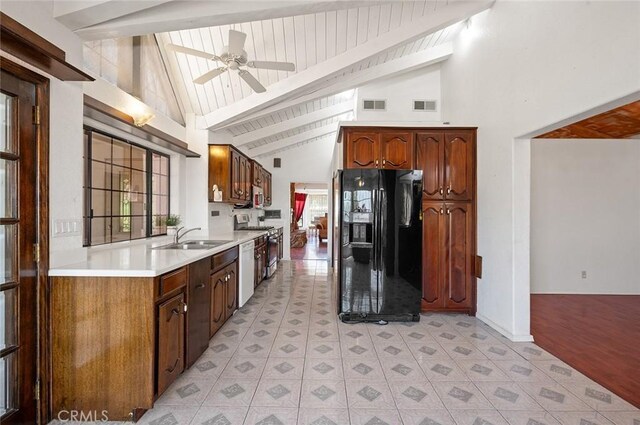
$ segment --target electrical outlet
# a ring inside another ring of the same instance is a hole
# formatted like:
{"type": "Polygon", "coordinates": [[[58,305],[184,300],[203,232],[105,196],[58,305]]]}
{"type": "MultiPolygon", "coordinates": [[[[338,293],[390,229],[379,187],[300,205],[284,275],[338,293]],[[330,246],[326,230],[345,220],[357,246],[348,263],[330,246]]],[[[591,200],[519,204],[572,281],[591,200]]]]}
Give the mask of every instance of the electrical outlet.
{"type": "Polygon", "coordinates": [[[587,277],[587,271],[582,271],[581,274],[582,279],[586,279],[587,277]]]}

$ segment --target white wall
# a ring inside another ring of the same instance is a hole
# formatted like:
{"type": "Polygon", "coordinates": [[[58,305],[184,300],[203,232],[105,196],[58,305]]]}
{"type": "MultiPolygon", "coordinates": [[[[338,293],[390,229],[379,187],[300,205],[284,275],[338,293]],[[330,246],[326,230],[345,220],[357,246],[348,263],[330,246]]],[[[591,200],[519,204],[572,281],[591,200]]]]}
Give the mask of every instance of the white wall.
{"type": "Polygon", "coordinates": [[[434,66],[393,77],[387,78],[359,87],[357,91],[357,111],[356,116],[358,121],[441,121],[441,105],[440,64],[434,66]],[[437,100],[437,112],[425,112],[413,111],[413,100],[437,100]],[[375,111],[363,110],[363,99],[386,100],[386,110],[375,111]]]}
{"type": "MultiPolygon", "coordinates": [[[[326,137],[317,141],[310,143],[269,156],[259,157],[258,161],[272,174],[272,187],[273,197],[272,206],[268,209],[281,209],[284,223],[284,259],[290,259],[290,224],[291,220],[290,211],[290,183],[302,182],[309,183],[325,183],[331,188],[331,165],[335,143],[335,139],[331,137],[326,137]],[[278,157],[282,159],[282,168],[273,168],[273,157],[278,157]]],[[[328,252],[331,252],[331,241],[328,240],[328,252]]],[[[331,219],[328,224],[331,228],[331,219]]]]}
{"type": "Polygon", "coordinates": [[[616,294],[640,294],[640,175],[640,140],[564,140],[536,139],[531,144],[531,293],[616,294]],[[587,271],[587,279],[581,277],[581,271],[587,271]]]}
{"type": "MultiPolygon", "coordinates": [[[[58,219],[82,220],[83,212],[83,191],[82,187],[83,173],[83,131],[82,127],[83,107],[83,94],[81,82],[64,82],[50,77],[50,188],[50,221],[58,219]]],[[[80,39],[68,29],[52,18],[52,1],[41,1],[36,5],[18,1],[2,1],[2,12],[28,27],[66,52],[66,61],[82,69],[82,45],[80,39]]],[[[50,261],[52,266],[84,259],[85,252],[82,246],[82,235],[50,239],[50,261]]],[[[28,67],[41,74],[41,71],[28,67]]]]}
{"type": "Polygon", "coordinates": [[[478,253],[484,257],[483,279],[478,281],[478,316],[511,339],[529,340],[529,230],[528,211],[530,171],[528,167],[530,154],[526,141],[515,141],[519,136],[585,110],[637,91],[640,86],[640,28],[637,24],[640,13],[640,3],[636,2],[496,2],[490,10],[472,18],[470,26],[461,33],[454,45],[454,54],[442,66],[443,120],[456,125],[478,125],[478,253]]]}

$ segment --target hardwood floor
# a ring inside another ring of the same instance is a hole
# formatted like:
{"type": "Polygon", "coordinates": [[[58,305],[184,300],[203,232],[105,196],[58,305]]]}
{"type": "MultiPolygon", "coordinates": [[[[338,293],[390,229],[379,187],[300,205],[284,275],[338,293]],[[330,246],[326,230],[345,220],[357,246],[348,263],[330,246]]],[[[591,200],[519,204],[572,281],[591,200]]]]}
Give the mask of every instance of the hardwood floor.
{"type": "Polygon", "coordinates": [[[531,330],[535,343],[576,369],[631,403],[640,408],[640,296],[628,295],[591,295],[533,294],[531,298],[531,330]]]}
{"type": "Polygon", "coordinates": [[[308,242],[303,248],[291,248],[290,250],[291,260],[325,260],[328,258],[327,247],[327,240],[325,239],[321,242],[318,241],[318,235],[308,234],[308,242]]]}

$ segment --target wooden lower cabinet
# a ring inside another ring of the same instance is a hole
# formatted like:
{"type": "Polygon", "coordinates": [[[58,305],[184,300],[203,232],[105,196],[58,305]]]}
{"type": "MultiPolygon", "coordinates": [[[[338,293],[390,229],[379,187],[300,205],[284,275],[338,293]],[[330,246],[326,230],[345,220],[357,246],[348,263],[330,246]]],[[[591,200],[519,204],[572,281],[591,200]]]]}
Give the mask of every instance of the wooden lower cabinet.
{"type": "Polygon", "coordinates": [[[225,315],[226,319],[230,318],[233,314],[237,308],[238,301],[237,297],[238,293],[237,262],[233,262],[233,263],[226,267],[225,269],[227,273],[227,278],[225,290],[225,315]]]}
{"type": "Polygon", "coordinates": [[[196,361],[207,349],[210,337],[210,295],[211,287],[209,283],[209,279],[211,270],[211,259],[208,257],[189,265],[188,270],[189,282],[187,294],[187,302],[188,306],[187,315],[187,336],[186,368],[191,367],[196,361]]]}
{"type": "Polygon", "coordinates": [[[211,276],[211,316],[210,337],[212,337],[233,314],[237,308],[238,283],[237,272],[237,262],[235,259],[233,262],[215,272],[211,276]]]}
{"type": "Polygon", "coordinates": [[[423,260],[423,292],[422,307],[424,311],[437,310],[459,311],[473,313],[475,304],[474,294],[475,279],[473,275],[473,261],[475,261],[475,250],[473,232],[474,217],[472,203],[466,202],[444,202],[428,201],[423,203],[423,260]]]}
{"type": "Polygon", "coordinates": [[[219,330],[227,319],[226,312],[225,282],[227,270],[225,268],[213,273],[210,278],[211,298],[210,304],[211,306],[210,337],[211,337],[219,330]]]}
{"type": "Polygon", "coordinates": [[[238,288],[237,269],[238,247],[235,247],[156,277],[51,277],[51,355],[55,360],[52,364],[52,405],[51,412],[54,417],[61,411],[96,412],[106,411],[110,421],[137,421],[147,410],[152,408],[155,400],[206,350],[210,338],[237,309],[238,288]]]}
{"type": "Polygon", "coordinates": [[[183,292],[158,305],[158,332],[157,389],[157,393],[161,395],[172,382],[184,371],[185,365],[185,297],[183,292]]]}

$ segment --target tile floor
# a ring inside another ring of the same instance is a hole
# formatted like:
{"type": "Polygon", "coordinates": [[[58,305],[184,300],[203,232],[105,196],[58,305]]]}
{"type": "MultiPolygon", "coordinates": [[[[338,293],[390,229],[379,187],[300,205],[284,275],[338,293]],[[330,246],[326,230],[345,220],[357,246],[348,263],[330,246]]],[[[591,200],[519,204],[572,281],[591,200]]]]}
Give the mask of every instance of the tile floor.
{"type": "Polygon", "coordinates": [[[419,323],[379,325],[369,324],[346,325],[338,322],[334,312],[335,303],[325,261],[283,262],[276,276],[262,284],[248,304],[239,310],[211,340],[209,349],[196,364],[176,381],[139,422],[146,425],[204,424],[317,425],[561,425],[640,425],[640,411],[532,343],[512,343],[471,316],[434,314],[424,315],[419,323]]]}

